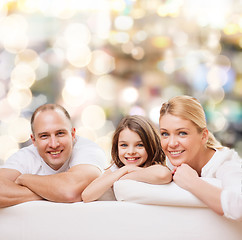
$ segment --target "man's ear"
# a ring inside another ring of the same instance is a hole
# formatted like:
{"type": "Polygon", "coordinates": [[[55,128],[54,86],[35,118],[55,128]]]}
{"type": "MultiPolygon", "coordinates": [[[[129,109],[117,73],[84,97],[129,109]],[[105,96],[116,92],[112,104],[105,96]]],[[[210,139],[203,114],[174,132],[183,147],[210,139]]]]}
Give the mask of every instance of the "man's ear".
{"type": "Polygon", "coordinates": [[[30,136],[33,144],[35,145],[36,141],[34,135],[32,133],[30,136]]]}
{"type": "Polygon", "coordinates": [[[73,140],[75,139],[76,131],[75,127],[74,129],[73,127],[71,130],[71,133],[73,140]]]}

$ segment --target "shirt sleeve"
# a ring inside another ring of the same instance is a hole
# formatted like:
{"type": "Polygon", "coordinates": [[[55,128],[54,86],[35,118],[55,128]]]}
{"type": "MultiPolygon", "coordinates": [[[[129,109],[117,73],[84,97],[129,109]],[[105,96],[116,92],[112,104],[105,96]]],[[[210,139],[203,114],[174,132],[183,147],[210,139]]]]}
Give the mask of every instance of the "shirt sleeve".
{"type": "Polygon", "coordinates": [[[239,221],[242,221],[242,192],[237,192],[230,190],[223,190],[221,194],[221,202],[224,213],[224,216],[231,219],[239,221]]]}
{"type": "Polygon", "coordinates": [[[73,151],[70,163],[70,167],[80,164],[88,164],[93,165],[97,167],[103,172],[107,165],[107,162],[106,155],[103,149],[101,148],[95,143],[90,140],[84,138],[78,137],[73,149],[73,151]]]}

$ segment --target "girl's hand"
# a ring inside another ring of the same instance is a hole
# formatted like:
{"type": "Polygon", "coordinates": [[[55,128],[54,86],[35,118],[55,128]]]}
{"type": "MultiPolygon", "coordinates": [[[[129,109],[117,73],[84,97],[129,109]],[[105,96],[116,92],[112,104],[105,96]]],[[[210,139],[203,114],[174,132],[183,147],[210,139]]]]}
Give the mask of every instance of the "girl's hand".
{"type": "Polygon", "coordinates": [[[187,190],[189,190],[191,185],[192,184],[199,178],[198,173],[188,165],[186,164],[182,164],[181,166],[177,167],[174,173],[173,177],[173,181],[179,186],[187,190]]]}
{"type": "Polygon", "coordinates": [[[133,165],[126,165],[122,168],[125,168],[127,172],[125,173],[127,174],[132,172],[137,171],[143,168],[133,165]]]}

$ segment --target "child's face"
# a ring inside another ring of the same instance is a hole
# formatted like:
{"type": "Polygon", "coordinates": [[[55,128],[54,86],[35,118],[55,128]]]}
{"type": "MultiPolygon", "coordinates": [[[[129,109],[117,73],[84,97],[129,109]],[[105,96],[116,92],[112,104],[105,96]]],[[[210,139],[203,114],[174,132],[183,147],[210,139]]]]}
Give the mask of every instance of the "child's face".
{"type": "Polygon", "coordinates": [[[119,158],[124,165],[132,165],[139,166],[146,162],[148,155],[146,151],[143,143],[139,135],[135,132],[127,128],[126,128],[120,132],[118,142],[118,150],[119,158]]]}

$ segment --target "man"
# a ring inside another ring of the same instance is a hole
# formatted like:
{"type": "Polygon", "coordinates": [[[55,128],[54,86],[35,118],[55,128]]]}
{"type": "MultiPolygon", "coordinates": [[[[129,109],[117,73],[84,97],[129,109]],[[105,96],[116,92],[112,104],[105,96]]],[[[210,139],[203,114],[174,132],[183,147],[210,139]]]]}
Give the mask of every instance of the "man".
{"type": "Polygon", "coordinates": [[[75,136],[75,130],[72,126],[70,117],[68,113],[62,106],[55,104],[45,104],[36,109],[32,116],[31,121],[32,134],[31,137],[33,144],[27,147],[21,149],[10,157],[3,166],[0,167],[0,207],[6,207],[28,201],[40,200],[43,199],[56,202],[74,202],[81,201],[81,193],[89,183],[99,176],[105,165],[106,160],[104,151],[90,140],[75,136]]]}

